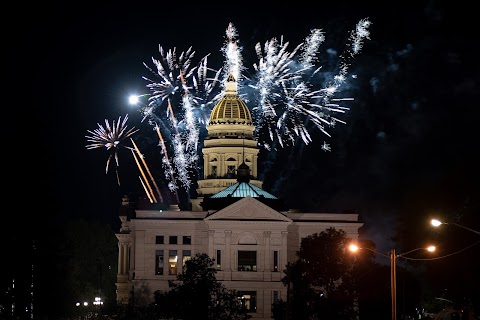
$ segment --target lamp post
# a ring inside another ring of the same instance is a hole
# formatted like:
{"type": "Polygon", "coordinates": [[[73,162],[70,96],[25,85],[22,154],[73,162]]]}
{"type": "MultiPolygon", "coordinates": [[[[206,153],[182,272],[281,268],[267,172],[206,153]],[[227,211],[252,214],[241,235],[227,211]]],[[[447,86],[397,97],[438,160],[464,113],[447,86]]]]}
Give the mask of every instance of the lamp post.
{"type": "Polygon", "coordinates": [[[397,320],[396,313],[396,309],[397,311],[396,304],[396,262],[397,258],[402,257],[406,255],[415,251],[422,250],[426,250],[430,252],[435,251],[435,246],[431,246],[424,248],[417,248],[401,254],[397,254],[395,249],[391,250],[388,255],[370,248],[364,247],[359,247],[353,243],[349,247],[349,251],[355,252],[361,249],[365,249],[381,255],[390,259],[390,269],[391,291],[391,298],[392,316],[392,320],[397,320]]]}
{"type": "Polygon", "coordinates": [[[480,231],[477,231],[459,224],[452,222],[443,222],[439,220],[435,219],[432,219],[431,222],[432,226],[437,227],[443,224],[447,225],[448,224],[454,225],[462,228],[472,232],[478,235],[480,235],[480,231]]]}
{"type": "Polygon", "coordinates": [[[102,293],[102,262],[100,258],[97,258],[97,260],[99,271],[99,297],[95,297],[95,301],[94,304],[96,304],[98,306],[99,314],[101,314],[101,306],[103,305],[103,301],[101,301],[102,293]]]}

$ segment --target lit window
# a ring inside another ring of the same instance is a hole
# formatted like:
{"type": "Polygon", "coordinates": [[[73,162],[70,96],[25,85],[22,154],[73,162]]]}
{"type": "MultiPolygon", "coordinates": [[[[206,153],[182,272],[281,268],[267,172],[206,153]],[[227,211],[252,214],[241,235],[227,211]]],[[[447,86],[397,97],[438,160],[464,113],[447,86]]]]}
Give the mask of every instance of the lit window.
{"type": "Polygon", "coordinates": [[[256,312],[256,292],[254,291],[238,291],[238,293],[237,297],[242,306],[246,309],[248,313],[256,312]]]}
{"type": "Polygon", "coordinates": [[[278,272],[279,271],[278,264],[278,251],[274,251],[273,254],[273,270],[274,272],[278,272]]]}
{"type": "Polygon", "coordinates": [[[216,268],[217,270],[221,270],[221,250],[217,250],[216,253],[216,268]]]}
{"type": "Polygon", "coordinates": [[[169,250],[169,275],[176,275],[177,273],[177,261],[178,257],[177,254],[177,250],[169,250]]]}
{"type": "Polygon", "coordinates": [[[191,258],[191,250],[183,250],[182,253],[182,264],[184,268],[185,266],[186,261],[190,260],[191,258]]]}
{"type": "Polygon", "coordinates": [[[238,251],[238,271],[256,271],[256,251],[238,251]]]}
{"type": "Polygon", "coordinates": [[[164,263],[164,254],[163,250],[158,250],[156,251],[155,266],[155,274],[158,275],[163,275],[164,263]]]}

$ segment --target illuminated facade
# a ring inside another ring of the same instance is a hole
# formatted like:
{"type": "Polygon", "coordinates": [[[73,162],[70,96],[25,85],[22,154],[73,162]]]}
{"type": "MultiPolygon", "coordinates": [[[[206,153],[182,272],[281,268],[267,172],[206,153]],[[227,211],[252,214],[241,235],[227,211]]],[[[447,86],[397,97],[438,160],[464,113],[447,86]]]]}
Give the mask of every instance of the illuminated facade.
{"type": "Polygon", "coordinates": [[[262,181],[256,180],[258,147],[252,133],[254,129],[249,110],[236,93],[235,81],[231,76],[227,82],[225,95],[213,109],[203,150],[204,170],[204,179],[199,181],[198,199],[192,199],[192,211],[180,211],[177,206],[172,206],[167,210],[137,210],[130,208],[126,198],[120,211],[121,229],[117,235],[119,247],[117,281],[117,301],[124,301],[134,297],[136,301],[152,302],[155,290],[168,291],[168,280],[174,280],[182,270],[183,262],[198,253],[206,253],[215,261],[217,269],[216,277],[229,289],[234,289],[241,294],[243,303],[248,308],[253,319],[271,319],[271,305],[277,299],[286,299],[286,289],[281,282],[287,262],[295,262],[301,239],[315,233],[319,233],[331,227],[344,230],[349,238],[358,239],[358,229],[362,226],[357,213],[305,213],[286,209],[281,200],[261,189],[262,181]]]}

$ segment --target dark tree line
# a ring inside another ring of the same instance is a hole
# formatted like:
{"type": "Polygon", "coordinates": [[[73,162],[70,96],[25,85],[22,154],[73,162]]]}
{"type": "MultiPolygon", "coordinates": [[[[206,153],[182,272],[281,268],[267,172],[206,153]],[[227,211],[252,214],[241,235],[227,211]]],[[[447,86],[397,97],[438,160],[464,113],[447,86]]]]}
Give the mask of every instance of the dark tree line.
{"type": "Polygon", "coordinates": [[[58,222],[47,225],[38,226],[38,231],[27,234],[18,233],[14,239],[16,243],[11,243],[11,254],[7,253],[11,260],[5,273],[5,280],[1,284],[3,293],[0,297],[0,319],[31,319],[32,313],[34,319],[66,319],[75,317],[88,312],[99,311],[92,307],[94,298],[101,296],[104,302],[103,311],[107,312],[116,306],[115,291],[118,246],[115,235],[111,227],[97,222],[90,222],[80,219],[68,222],[58,222]],[[83,306],[83,302],[89,302],[89,307],[83,306]],[[12,289],[12,282],[16,284],[12,289]],[[82,305],[77,306],[77,302],[82,305]]]}

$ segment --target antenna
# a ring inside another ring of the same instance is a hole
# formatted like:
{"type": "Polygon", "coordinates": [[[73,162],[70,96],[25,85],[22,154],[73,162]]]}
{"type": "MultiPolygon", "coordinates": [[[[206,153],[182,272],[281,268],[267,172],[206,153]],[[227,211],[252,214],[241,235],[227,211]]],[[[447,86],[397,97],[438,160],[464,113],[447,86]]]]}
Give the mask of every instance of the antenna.
{"type": "Polygon", "coordinates": [[[245,138],[244,131],[242,133],[242,162],[245,162],[244,151],[244,142],[245,138]]]}

